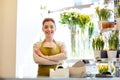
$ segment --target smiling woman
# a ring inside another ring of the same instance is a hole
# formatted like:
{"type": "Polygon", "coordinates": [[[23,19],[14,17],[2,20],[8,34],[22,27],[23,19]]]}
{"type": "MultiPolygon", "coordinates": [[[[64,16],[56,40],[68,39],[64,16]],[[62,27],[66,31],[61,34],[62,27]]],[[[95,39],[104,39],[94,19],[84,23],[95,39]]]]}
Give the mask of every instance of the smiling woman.
{"type": "Polygon", "coordinates": [[[54,68],[55,69],[57,65],[62,64],[63,63],[61,62],[67,58],[65,46],[62,42],[57,42],[59,41],[54,40],[53,36],[55,31],[56,31],[55,21],[51,18],[46,18],[43,20],[43,24],[41,25],[43,25],[42,29],[45,35],[45,39],[43,41],[35,43],[33,47],[33,52],[34,50],[33,55],[35,63],[37,63],[39,68],[38,69],[38,73],[37,75],[38,77],[43,76],[49,76],[49,72],[50,68],[54,68]]]}

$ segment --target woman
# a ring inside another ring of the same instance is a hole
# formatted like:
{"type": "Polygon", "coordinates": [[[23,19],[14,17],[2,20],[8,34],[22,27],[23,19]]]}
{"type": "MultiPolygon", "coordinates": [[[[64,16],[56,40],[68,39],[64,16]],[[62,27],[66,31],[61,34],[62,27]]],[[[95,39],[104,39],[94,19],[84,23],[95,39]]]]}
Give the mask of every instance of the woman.
{"type": "Polygon", "coordinates": [[[49,72],[50,68],[51,68],[55,69],[58,64],[61,64],[62,60],[66,59],[67,58],[65,46],[62,42],[55,41],[53,37],[54,33],[55,33],[56,29],[55,21],[51,18],[45,18],[43,21],[42,25],[43,25],[42,29],[45,35],[45,39],[41,42],[38,42],[34,44],[33,49],[34,53],[33,51],[33,57],[36,64],[37,62],[38,66],[38,73],[37,75],[38,77],[43,76],[49,76],[49,72]]]}

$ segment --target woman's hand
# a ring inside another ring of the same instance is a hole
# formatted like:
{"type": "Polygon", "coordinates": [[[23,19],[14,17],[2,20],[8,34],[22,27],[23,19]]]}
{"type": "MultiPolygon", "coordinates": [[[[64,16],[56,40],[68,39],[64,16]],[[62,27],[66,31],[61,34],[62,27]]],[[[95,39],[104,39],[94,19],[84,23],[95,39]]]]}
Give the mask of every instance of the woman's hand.
{"type": "Polygon", "coordinates": [[[44,58],[45,57],[41,52],[40,50],[35,50],[35,53],[39,56],[44,58]]]}
{"type": "Polygon", "coordinates": [[[35,53],[39,56],[46,59],[49,59],[49,57],[42,54],[40,50],[38,49],[39,50],[35,50],[35,53]]]}

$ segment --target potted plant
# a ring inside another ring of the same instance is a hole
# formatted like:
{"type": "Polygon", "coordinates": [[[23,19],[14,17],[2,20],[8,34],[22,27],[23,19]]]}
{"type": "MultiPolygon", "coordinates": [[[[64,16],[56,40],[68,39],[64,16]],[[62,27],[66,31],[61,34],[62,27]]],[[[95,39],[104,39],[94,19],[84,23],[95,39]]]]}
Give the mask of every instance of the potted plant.
{"type": "Polygon", "coordinates": [[[110,24],[109,19],[110,18],[112,14],[112,10],[105,8],[104,8],[100,10],[101,14],[101,19],[102,19],[101,23],[102,29],[106,28],[110,28],[110,24]]]}
{"type": "Polygon", "coordinates": [[[108,21],[112,14],[112,10],[111,10],[107,8],[103,8],[100,10],[101,20],[106,21],[108,21]]]}
{"type": "Polygon", "coordinates": [[[107,72],[112,71],[110,72],[113,73],[115,69],[115,68],[112,64],[111,66],[111,70],[110,69],[109,65],[110,66],[108,63],[98,63],[97,67],[98,69],[99,74],[103,74],[107,72]]]}
{"type": "Polygon", "coordinates": [[[100,33],[100,35],[96,37],[93,38],[92,43],[93,50],[103,50],[104,48],[104,41],[102,37],[102,33],[100,33]]]}
{"type": "Polygon", "coordinates": [[[103,28],[104,29],[105,28],[109,28],[110,25],[109,22],[108,22],[113,12],[113,11],[105,7],[104,8],[100,8],[98,5],[95,9],[96,12],[98,16],[99,20],[99,23],[100,27],[99,25],[100,29],[103,28]]]}
{"type": "Polygon", "coordinates": [[[92,45],[94,52],[95,59],[100,59],[101,57],[100,53],[102,49],[103,51],[104,47],[104,41],[102,37],[102,33],[100,33],[100,35],[96,37],[94,37],[92,41],[92,45]]]}
{"type": "Polygon", "coordinates": [[[108,44],[109,42],[109,50],[117,50],[118,48],[119,40],[118,35],[119,37],[119,31],[117,30],[113,31],[112,31],[109,37],[108,44]]]}
{"type": "Polygon", "coordinates": [[[108,58],[116,58],[117,50],[118,50],[119,40],[119,36],[118,38],[119,34],[119,31],[117,30],[113,31],[112,31],[109,37],[108,41],[109,49],[108,54],[108,58]]]}
{"type": "Polygon", "coordinates": [[[108,21],[111,16],[113,11],[105,7],[104,8],[100,8],[98,5],[95,9],[96,12],[98,16],[100,22],[101,20],[104,21],[108,21]]]}

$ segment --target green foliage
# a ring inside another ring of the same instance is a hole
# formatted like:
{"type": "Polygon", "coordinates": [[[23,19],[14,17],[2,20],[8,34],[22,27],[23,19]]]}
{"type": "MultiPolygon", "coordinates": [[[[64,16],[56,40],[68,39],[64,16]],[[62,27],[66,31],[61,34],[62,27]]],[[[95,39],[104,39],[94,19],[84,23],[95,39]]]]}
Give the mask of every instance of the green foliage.
{"type": "MultiPolygon", "coordinates": [[[[109,64],[107,63],[100,63],[97,67],[100,74],[102,74],[104,72],[108,72],[109,70],[109,64]]],[[[111,69],[112,67],[112,73],[115,69],[113,65],[112,64],[111,69]]]]}
{"type": "Polygon", "coordinates": [[[89,40],[91,38],[94,31],[94,24],[95,23],[91,22],[90,21],[88,30],[89,40]]]}
{"type": "Polygon", "coordinates": [[[99,20],[101,20],[101,16],[100,7],[98,5],[95,9],[96,12],[98,16],[99,20]]]}
{"type": "Polygon", "coordinates": [[[120,2],[119,2],[117,8],[118,12],[118,16],[120,19],[120,2]]]}
{"type": "MultiPolygon", "coordinates": [[[[71,10],[73,11],[69,10],[67,11],[65,11],[60,14],[60,21],[58,21],[62,24],[66,24],[70,25],[68,26],[71,32],[71,49],[72,53],[76,53],[76,47],[75,49],[76,45],[75,43],[76,41],[75,37],[76,33],[76,25],[80,26],[78,27],[81,28],[81,33],[83,46],[85,49],[85,42],[84,33],[87,28],[88,30],[89,25],[88,24],[91,20],[91,19],[90,15],[81,13],[78,11],[71,10]]],[[[90,35],[91,36],[93,32],[92,33],[92,28],[91,26],[90,28],[90,32],[91,30],[90,35]]],[[[92,22],[91,25],[92,26],[92,22]]]]}
{"type": "Polygon", "coordinates": [[[86,14],[78,14],[78,24],[80,27],[84,29],[86,25],[87,24],[91,21],[90,16],[86,14]]]}
{"type": "Polygon", "coordinates": [[[119,31],[117,29],[116,31],[112,31],[112,34],[110,36],[108,42],[110,51],[111,50],[117,50],[118,48],[119,41],[118,34],[119,36],[119,31]]]}
{"type": "Polygon", "coordinates": [[[73,26],[77,25],[81,26],[79,27],[82,28],[84,30],[86,26],[86,24],[88,24],[91,20],[90,15],[86,14],[84,14],[74,11],[66,11],[60,14],[60,21],[58,21],[62,24],[68,24],[73,26]]]}
{"type": "Polygon", "coordinates": [[[113,12],[113,11],[107,8],[102,8],[101,10],[99,6],[95,8],[95,10],[99,18],[99,20],[109,20],[109,19],[111,16],[113,12]]]}
{"type": "Polygon", "coordinates": [[[91,22],[90,21],[88,31],[89,43],[89,49],[90,47],[90,43],[91,41],[90,40],[93,34],[94,30],[94,24],[95,23],[91,22]]]}
{"type": "Polygon", "coordinates": [[[102,34],[100,34],[100,35],[94,38],[93,37],[92,44],[93,50],[103,50],[104,46],[104,42],[102,36],[102,34]]]}
{"type": "Polygon", "coordinates": [[[78,13],[74,11],[68,12],[67,11],[60,14],[60,21],[58,21],[62,24],[64,24],[77,25],[78,23],[78,13]]]}

